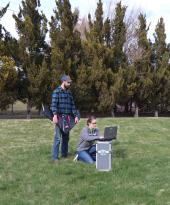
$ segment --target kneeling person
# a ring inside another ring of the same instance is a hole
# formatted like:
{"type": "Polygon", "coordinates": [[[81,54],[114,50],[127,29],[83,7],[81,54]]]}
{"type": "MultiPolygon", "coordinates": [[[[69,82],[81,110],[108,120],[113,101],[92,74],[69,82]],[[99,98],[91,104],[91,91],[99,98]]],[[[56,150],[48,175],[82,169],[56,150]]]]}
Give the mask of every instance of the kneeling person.
{"type": "Polygon", "coordinates": [[[87,119],[87,126],[83,128],[81,133],[79,142],[77,146],[77,148],[78,160],[83,161],[83,162],[92,164],[95,163],[96,159],[96,146],[94,143],[95,140],[103,138],[103,136],[100,136],[100,134],[99,130],[96,125],[96,118],[93,116],[92,116],[87,119]]]}

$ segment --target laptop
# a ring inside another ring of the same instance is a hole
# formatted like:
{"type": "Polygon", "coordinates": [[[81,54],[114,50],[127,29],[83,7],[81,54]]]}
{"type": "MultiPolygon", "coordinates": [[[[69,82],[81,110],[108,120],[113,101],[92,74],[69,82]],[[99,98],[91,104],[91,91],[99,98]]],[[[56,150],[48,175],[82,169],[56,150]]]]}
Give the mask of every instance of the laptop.
{"type": "Polygon", "coordinates": [[[108,126],[110,127],[105,127],[104,132],[104,138],[103,139],[99,139],[99,141],[109,141],[113,140],[117,138],[117,126],[108,126]]]}

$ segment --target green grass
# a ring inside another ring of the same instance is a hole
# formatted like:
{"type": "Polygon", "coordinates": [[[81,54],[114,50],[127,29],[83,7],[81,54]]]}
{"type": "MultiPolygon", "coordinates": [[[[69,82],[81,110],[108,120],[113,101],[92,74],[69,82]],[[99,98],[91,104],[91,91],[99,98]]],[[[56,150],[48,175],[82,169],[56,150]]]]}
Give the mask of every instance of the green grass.
{"type": "Polygon", "coordinates": [[[104,118],[98,120],[98,125],[102,132],[105,126],[114,124],[119,126],[118,138],[113,144],[113,149],[114,155],[112,163],[112,170],[109,172],[101,172],[97,171],[94,165],[88,165],[80,162],[76,163],[73,162],[77,142],[81,130],[85,123],[84,119],[72,130],[70,138],[70,155],[68,160],[60,160],[59,166],[51,163],[51,149],[53,141],[53,126],[47,119],[37,120],[0,120],[0,205],[170,205],[170,122],[169,118],[104,118]]]}

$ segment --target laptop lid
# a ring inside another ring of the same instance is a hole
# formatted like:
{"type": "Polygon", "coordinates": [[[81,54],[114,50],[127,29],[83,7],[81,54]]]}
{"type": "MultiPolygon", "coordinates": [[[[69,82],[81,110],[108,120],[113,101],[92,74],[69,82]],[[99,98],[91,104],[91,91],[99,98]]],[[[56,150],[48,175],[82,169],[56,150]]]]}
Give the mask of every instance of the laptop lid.
{"type": "Polygon", "coordinates": [[[110,127],[105,127],[104,134],[104,141],[116,139],[117,135],[117,126],[108,126],[110,127]]]}

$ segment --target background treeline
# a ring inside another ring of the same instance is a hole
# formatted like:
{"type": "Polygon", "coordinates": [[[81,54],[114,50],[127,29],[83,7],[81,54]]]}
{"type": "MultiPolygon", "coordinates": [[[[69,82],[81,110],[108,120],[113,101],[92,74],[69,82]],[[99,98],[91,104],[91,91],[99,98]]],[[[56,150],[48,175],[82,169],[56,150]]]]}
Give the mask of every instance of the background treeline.
{"type": "MultiPolygon", "coordinates": [[[[41,102],[49,104],[51,100],[51,92],[59,82],[60,76],[64,73],[69,74],[73,80],[72,87],[72,91],[75,97],[77,106],[81,112],[89,112],[113,115],[120,110],[127,113],[133,113],[137,117],[140,112],[153,112],[154,116],[158,116],[158,112],[168,112],[170,104],[170,66],[169,62],[170,46],[166,42],[166,37],[164,20],[162,17],[158,20],[152,40],[148,38],[149,27],[144,14],[137,11],[133,12],[127,14],[127,6],[119,2],[115,6],[107,18],[103,11],[103,5],[101,0],[97,3],[94,17],[88,14],[88,20],[84,19],[79,22],[79,10],[72,11],[69,0],[58,0],[50,21],[48,21],[44,13],[40,11],[40,0],[22,0],[18,14],[13,14],[19,39],[15,39],[0,23],[0,110],[7,109],[9,105],[14,103],[19,100],[27,104],[27,110],[28,118],[32,107],[36,107],[39,111],[41,108],[41,102]]],[[[0,10],[0,18],[4,17],[9,5],[0,10]]]]}

